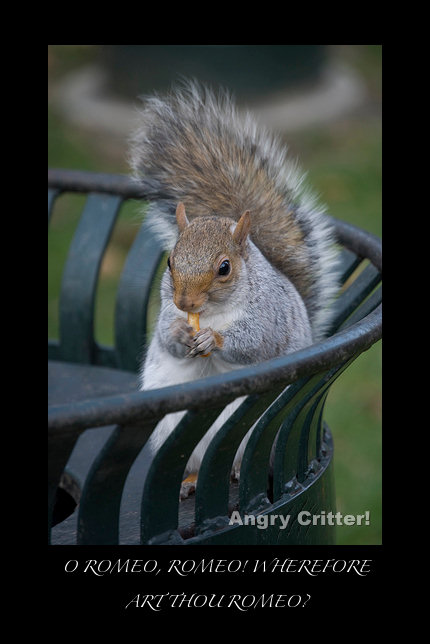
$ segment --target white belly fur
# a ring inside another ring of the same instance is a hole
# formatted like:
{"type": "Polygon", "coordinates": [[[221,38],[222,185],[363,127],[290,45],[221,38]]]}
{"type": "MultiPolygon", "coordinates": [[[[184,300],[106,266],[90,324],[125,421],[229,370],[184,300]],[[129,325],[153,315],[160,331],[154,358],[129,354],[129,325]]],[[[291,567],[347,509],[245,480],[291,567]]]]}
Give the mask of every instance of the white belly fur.
{"type": "MultiPolygon", "coordinates": [[[[161,352],[159,347],[152,352],[150,347],[141,380],[141,388],[146,390],[180,384],[216,374],[227,372],[240,367],[226,362],[215,353],[207,357],[200,357],[179,359],[175,358],[165,351],[161,352]]],[[[184,477],[198,471],[206,449],[215,434],[222,425],[239,406],[246,397],[240,397],[228,405],[226,407],[195,448],[185,468],[184,477]]],[[[157,425],[149,440],[149,445],[153,452],[157,450],[185,414],[185,411],[179,411],[165,416],[157,425]]],[[[240,313],[237,309],[235,314],[228,316],[227,321],[225,314],[206,316],[202,314],[200,318],[200,324],[201,328],[211,327],[221,331],[229,326],[240,313]]],[[[234,463],[233,470],[238,478],[241,458],[246,444],[243,440],[234,463]]],[[[186,317],[186,314],[178,310],[178,315],[181,314],[186,317]]]]}

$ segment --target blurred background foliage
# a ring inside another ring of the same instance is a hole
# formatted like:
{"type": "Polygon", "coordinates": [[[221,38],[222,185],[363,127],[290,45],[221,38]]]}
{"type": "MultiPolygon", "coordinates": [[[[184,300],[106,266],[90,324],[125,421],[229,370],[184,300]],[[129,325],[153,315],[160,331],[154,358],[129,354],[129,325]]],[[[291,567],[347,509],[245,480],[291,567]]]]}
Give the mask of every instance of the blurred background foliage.
{"type": "MultiPolygon", "coordinates": [[[[48,166],[52,167],[127,174],[127,138],[132,126],[138,95],[168,88],[180,75],[191,76],[214,85],[220,84],[232,90],[240,106],[252,109],[288,143],[291,153],[307,171],[309,183],[318,191],[331,214],[381,236],[381,157],[382,49],[380,45],[261,46],[133,45],[49,45],[48,50],[48,166]]],[[[327,400],[325,416],[334,434],[337,509],[344,514],[361,514],[370,509],[370,525],[337,527],[338,544],[378,544],[382,542],[381,357],[381,342],[358,358],[333,386],[327,400]]],[[[101,267],[101,282],[97,294],[95,332],[97,341],[111,345],[113,337],[113,302],[123,263],[141,220],[141,210],[134,202],[123,208],[101,267]]],[[[49,265],[48,276],[48,337],[58,337],[58,298],[62,268],[83,202],[83,196],[75,195],[70,198],[59,198],[48,236],[49,265]]]]}

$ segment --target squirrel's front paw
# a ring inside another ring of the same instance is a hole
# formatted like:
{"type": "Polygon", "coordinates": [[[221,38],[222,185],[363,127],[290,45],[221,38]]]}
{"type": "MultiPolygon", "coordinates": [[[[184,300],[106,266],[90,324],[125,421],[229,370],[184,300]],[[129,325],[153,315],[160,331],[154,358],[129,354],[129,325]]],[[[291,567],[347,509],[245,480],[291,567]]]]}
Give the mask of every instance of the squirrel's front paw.
{"type": "Polygon", "coordinates": [[[177,342],[191,347],[193,338],[194,330],[187,322],[184,318],[178,318],[173,321],[170,327],[171,334],[173,339],[177,342]]]}
{"type": "Polygon", "coordinates": [[[170,326],[170,336],[167,342],[169,352],[177,358],[185,357],[194,346],[193,339],[194,330],[187,322],[184,318],[176,318],[170,326]]]}
{"type": "Polygon", "coordinates": [[[189,357],[195,357],[195,356],[208,354],[210,353],[219,346],[219,341],[217,337],[220,335],[209,327],[199,331],[194,335],[193,340],[193,346],[189,353],[189,357]]]}

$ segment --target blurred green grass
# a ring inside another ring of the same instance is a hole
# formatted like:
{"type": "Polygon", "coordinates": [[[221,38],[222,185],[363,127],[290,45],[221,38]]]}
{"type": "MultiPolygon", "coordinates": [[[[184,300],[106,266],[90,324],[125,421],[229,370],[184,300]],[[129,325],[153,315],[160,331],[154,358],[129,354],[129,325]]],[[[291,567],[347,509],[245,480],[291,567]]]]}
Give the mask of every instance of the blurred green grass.
{"type": "MultiPolygon", "coordinates": [[[[339,46],[333,53],[357,71],[366,83],[369,99],[365,109],[331,123],[289,134],[286,138],[292,154],[298,157],[301,166],[307,170],[310,184],[318,191],[331,214],[381,236],[381,124],[380,111],[381,89],[381,48],[377,46],[339,46]]],[[[342,526],[337,528],[337,543],[342,544],[378,544],[382,542],[382,519],[381,480],[382,458],[381,431],[381,342],[358,358],[332,387],[326,404],[325,417],[334,434],[337,509],[344,514],[358,515],[370,510],[370,526],[342,526]]],[[[128,173],[125,161],[126,143],[104,146],[102,137],[66,122],[51,100],[48,113],[48,166],[104,172],[128,173]]],[[[139,208],[132,202],[123,209],[106,253],[101,270],[101,283],[97,294],[95,331],[96,339],[103,344],[111,344],[113,340],[113,309],[119,276],[129,247],[140,223],[139,208]]],[[[62,268],[83,201],[83,196],[76,195],[71,198],[59,198],[48,236],[48,337],[58,337],[58,298],[62,268]]],[[[97,58],[97,46],[57,46],[49,49],[49,79],[51,88],[66,73],[97,58]]]]}

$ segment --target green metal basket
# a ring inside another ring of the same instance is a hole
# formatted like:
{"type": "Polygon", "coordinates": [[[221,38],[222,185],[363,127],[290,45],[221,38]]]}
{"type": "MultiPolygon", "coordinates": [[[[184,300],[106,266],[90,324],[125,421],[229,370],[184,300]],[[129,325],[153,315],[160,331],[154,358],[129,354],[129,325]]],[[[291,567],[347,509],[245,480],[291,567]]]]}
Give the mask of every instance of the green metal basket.
{"type": "Polygon", "coordinates": [[[49,342],[49,536],[50,544],[333,544],[335,527],[324,521],[313,524],[310,518],[315,512],[324,515],[335,511],[332,434],[323,419],[324,404],[332,384],[358,355],[372,346],[382,335],[381,244],[377,237],[341,221],[333,219],[341,254],[342,287],[334,305],[332,328],[324,340],[302,350],[254,366],[184,384],[143,392],[137,389],[137,372],[148,327],[148,304],[151,286],[164,253],[144,222],[129,251],[118,288],[115,312],[115,341],[112,347],[101,346],[94,338],[94,307],[101,262],[121,208],[127,200],[146,199],[133,182],[122,176],[51,169],[48,174],[48,212],[50,216],[59,195],[76,191],[87,195],[63,273],[59,308],[60,340],[49,342]],[[211,441],[201,465],[195,495],[179,502],[179,493],[185,465],[197,443],[227,404],[241,395],[247,397],[211,441]],[[163,415],[180,410],[188,411],[155,455],[144,448],[149,436],[163,415]],[[239,483],[230,480],[233,457],[245,434],[254,426],[243,456],[239,483]]]}

